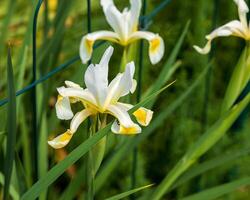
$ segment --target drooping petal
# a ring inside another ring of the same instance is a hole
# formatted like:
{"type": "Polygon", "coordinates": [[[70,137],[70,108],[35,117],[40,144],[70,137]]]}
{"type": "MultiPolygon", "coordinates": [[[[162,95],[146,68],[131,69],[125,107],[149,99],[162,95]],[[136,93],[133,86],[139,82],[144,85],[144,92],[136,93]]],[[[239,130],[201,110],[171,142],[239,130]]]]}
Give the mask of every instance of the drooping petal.
{"type": "Polygon", "coordinates": [[[244,28],[248,29],[247,16],[248,11],[249,13],[249,9],[245,1],[243,0],[235,0],[233,1],[237,4],[238,8],[238,11],[240,20],[244,27],[244,28]]]}
{"type": "Polygon", "coordinates": [[[129,92],[134,90],[136,86],[135,84],[136,84],[133,78],[135,70],[134,62],[131,62],[126,65],[125,72],[123,73],[118,74],[111,82],[108,87],[108,93],[105,102],[106,107],[110,102],[116,103],[119,98],[128,94],[129,92]]]}
{"type": "Polygon", "coordinates": [[[115,105],[109,105],[107,108],[107,113],[113,115],[119,122],[123,127],[128,128],[132,127],[136,127],[136,125],[131,119],[127,111],[121,106],[117,104],[115,105]]]}
{"type": "Polygon", "coordinates": [[[78,88],[71,88],[59,87],[61,88],[57,88],[59,94],[64,97],[68,97],[74,99],[85,102],[86,103],[93,106],[93,107],[97,107],[97,103],[93,94],[86,89],[78,88]]]}
{"type": "Polygon", "coordinates": [[[148,126],[148,124],[149,124],[151,120],[153,115],[153,111],[150,110],[143,107],[140,107],[140,108],[136,110],[133,114],[136,118],[138,122],[139,123],[143,126],[148,126]]]}
{"type": "Polygon", "coordinates": [[[110,46],[105,52],[101,60],[100,64],[95,65],[91,64],[87,69],[84,77],[86,86],[88,89],[94,96],[99,106],[102,107],[106,98],[107,94],[108,86],[108,65],[110,58],[113,53],[113,47],[110,46]]]}
{"type": "Polygon", "coordinates": [[[157,34],[151,33],[152,32],[142,31],[138,31],[134,33],[130,36],[129,43],[130,41],[130,43],[136,40],[141,39],[145,39],[149,41],[149,55],[151,63],[154,64],[158,63],[162,58],[164,54],[165,48],[163,39],[157,34]]]}
{"type": "Polygon", "coordinates": [[[248,36],[246,34],[244,28],[239,20],[234,20],[214,30],[213,32],[206,36],[206,38],[208,41],[204,48],[201,48],[195,45],[194,47],[198,52],[202,54],[208,54],[211,48],[211,44],[212,40],[218,37],[224,37],[232,35],[244,38],[248,36]]]}
{"type": "Polygon", "coordinates": [[[89,116],[95,113],[93,110],[89,109],[85,109],[80,112],[76,113],[76,114],[73,118],[70,125],[70,129],[69,129],[64,133],[58,136],[52,140],[47,142],[49,143],[48,144],[54,148],[57,149],[65,147],[69,142],[71,139],[73,135],[77,130],[80,124],[89,116]]]}
{"type": "Polygon", "coordinates": [[[82,61],[83,64],[86,64],[90,59],[92,55],[93,51],[93,46],[95,42],[95,41],[100,40],[106,40],[114,42],[118,42],[119,38],[117,34],[118,33],[116,33],[109,31],[98,31],[96,32],[90,33],[84,36],[83,37],[80,44],[80,50],[79,48],[80,57],[82,61]]]}
{"type": "Polygon", "coordinates": [[[64,97],[60,95],[58,95],[57,101],[55,105],[56,109],[56,114],[58,118],[64,120],[68,120],[72,118],[73,117],[73,113],[71,109],[70,102],[69,98],[68,97],[64,97]]]}
{"type": "Polygon", "coordinates": [[[70,130],[67,130],[66,132],[58,136],[52,140],[47,142],[49,143],[48,144],[55,149],[63,148],[64,147],[68,144],[71,139],[73,135],[70,130]]]}
{"type": "Polygon", "coordinates": [[[136,124],[132,125],[134,126],[127,127],[127,128],[122,125],[119,125],[116,120],[115,120],[112,125],[111,128],[111,130],[113,133],[127,135],[132,135],[136,134],[141,133],[141,129],[140,126],[139,126],[136,124]]]}
{"type": "Polygon", "coordinates": [[[71,122],[70,127],[71,132],[74,133],[76,132],[79,126],[85,119],[91,115],[95,114],[96,112],[93,110],[89,108],[87,108],[83,110],[75,114],[75,115],[71,122]]]}

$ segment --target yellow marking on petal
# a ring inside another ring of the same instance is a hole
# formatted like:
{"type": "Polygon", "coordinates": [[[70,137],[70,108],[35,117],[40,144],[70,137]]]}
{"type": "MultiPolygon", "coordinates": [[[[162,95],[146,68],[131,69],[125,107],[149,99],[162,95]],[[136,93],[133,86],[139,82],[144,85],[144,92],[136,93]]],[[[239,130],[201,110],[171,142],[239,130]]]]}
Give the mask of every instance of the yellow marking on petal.
{"type": "Polygon", "coordinates": [[[128,135],[133,134],[137,134],[138,132],[138,131],[136,127],[129,127],[127,128],[121,125],[120,126],[120,130],[118,131],[122,134],[127,134],[128,135]]]}
{"type": "Polygon", "coordinates": [[[63,133],[59,139],[59,142],[66,142],[70,140],[72,136],[72,134],[70,130],[68,130],[64,133],[63,133]]]}
{"type": "Polygon", "coordinates": [[[60,95],[58,95],[57,100],[58,101],[62,101],[63,99],[64,98],[60,95]]]}
{"type": "Polygon", "coordinates": [[[87,51],[90,53],[92,52],[92,49],[94,42],[93,40],[86,39],[86,41],[85,42],[87,51]]]}
{"type": "Polygon", "coordinates": [[[154,52],[153,53],[157,51],[160,45],[160,41],[161,42],[159,38],[155,38],[151,40],[150,43],[150,52],[154,52]]]}
{"type": "Polygon", "coordinates": [[[146,111],[142,109],[137,109],[139,110],[136,110],[133,114],[136,118],[139,123],[143,125],[146,125],[147,113],[146,111]]]}

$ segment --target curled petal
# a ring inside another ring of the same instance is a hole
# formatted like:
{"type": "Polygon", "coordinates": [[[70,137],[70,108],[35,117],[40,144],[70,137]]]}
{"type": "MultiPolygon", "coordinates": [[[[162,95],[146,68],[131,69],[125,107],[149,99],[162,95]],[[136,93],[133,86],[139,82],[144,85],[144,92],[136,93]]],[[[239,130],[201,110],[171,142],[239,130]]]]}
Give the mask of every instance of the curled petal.
{"type": "Polygon", "coordinates": [[[64,147],[68,144],[71,139],[73,135],[70,130],[67,130],[66,132],[58,136],[52,140],[47,142],[49,143],[48,144],[55,149],[63,148],[64,147]]]}
{"type": "Polygon", "coordinates": [[[142,31],[138,31],[134,33],[133,33],[130,38],[130,43],[136,40],[140,39],[144,39],[148,40],[149,44],[149,55],[151,63],[154,64],[158,63],[162,58],[164,54],[165,48],[163,39],[157,34],[151,33],[152,32],[142,31]]]}
{"type": "Polygon", "coordinates": [[[56,108],[56,114],[58,118],[64,120],[68,120],[72,118],[73,117],[73,113],[71,109],[70,102],[69,98],[67,97],[63,97],[60,95],[58,95],[57,101],[55,106],[56,108]]]}
{"type": "Polygon", "coordinates": [[[224,37],[232,35],[246,39],[248,37],[246,31],[239,20],[234,20],[214,30],[213,32],[206,36],[206,38],[208,41],[204,48],[201,48],[197,46],[194,46],[194,47],[199,53],[204,54],[208,54],[211,49],[211,44],[212,40],[218,37],[224,37]]]}
{"type": "Polygon", "coordinates": [[[92,55],[93,51],[93,46],[95,42],[95,41],[100,40],[108,40],[114,42],[118,42],[119,38],[117,34],[113,32],[109,31],[98,31],[96,32],[90,33],[84,36],[83,37],[80,44],[80,50],[79,48],[80,57],[81,59],[83,64],[86,64],[90,59],[92,55]]]}
{"type": "Polygon", "coordinates": [[[138,109],[132,114],[136,117],[136,118],[139,123],[143,126],[148,126],[148,124],[149,124],[151,120],[153,115],[153,111],[150,110],[142,107],[138,109]]]}
{"type": "Polygon", "coordinates": [[[120,104],[115,104],[117,105],[109,105],[107,108],[107,113],[113,115],[119,122],[123,127],[127,128],[132,127],[134,126],[134,122],[131,119],[126,109],[123,108],[125,107],[118,105],[120,104]]]}
{"type": "Polygon", "coordinates": [[[75,100],[74,99],[78,101],[79,100],[84,102],[95,107],[97,106],[96,100],[95,99],[93,95],[86,89],[85,90],[81,88],[71,88],[59,87],[61,88],[57,88],[59,94],[64,97],[68,97],[73,100],[75,100]]]}
{"type": "Polygon", "coordinates": [[[111,128],[112,132],[118,134],[128,135],[132,135],[136,134],[141,133],[141,128],[136,124],[134,124],[129,127],[125,127],[121,125],[118,124],[117,121],[114,121],[111,128]]]}

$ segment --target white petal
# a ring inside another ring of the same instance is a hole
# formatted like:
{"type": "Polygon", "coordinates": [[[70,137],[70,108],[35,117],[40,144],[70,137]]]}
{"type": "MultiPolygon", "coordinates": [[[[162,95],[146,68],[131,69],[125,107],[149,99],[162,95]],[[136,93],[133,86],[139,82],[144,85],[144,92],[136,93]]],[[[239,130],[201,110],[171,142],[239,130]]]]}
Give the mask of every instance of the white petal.
{"type": "Polygon", "coordinates": [[[88,109],[85,109],[80,112],[76,113],[74,117],[71,122],[70,127],[70,129],[73,135],[75,133],[79,126],[86,118],[95,113],[93,110],[86,108],[88,109]]]}
{"type": "Polygon", "coordinates": [[[111,128],[111,130],[113,133],[125,135],[132,135],[136,134],[141,133],[141,129],[139,125],[135,124],[134,124],[131,126],[126,128],[121,125],[118,125],[117,121],[115,120],[112,125],[111,128]]]}
{"type": "Polygon", "coordinates": [[[132,28],[132,30],[136,31],[137,29],[138,24],[139,20],[140,13],[142,4],[141,5],[141,0],[130,0],[131,7],[130,11],[131,19],[131,23],[130,21],[132,28]]]}
{"type": "Polygon", "coordinates": [[[83,101],[94,106],[98,106],[97,105],[96,101],[93,95],[86,89],[85,90],[81,88],[71,88],[59,87],[61,88],[57,88],[59,94],[64,97],[67,97],[83,101]]]}
{"type": "Polygon", "coordinates": [[[204,48],[201,48],[197,46],[194,46],[194,47],[199,53],[203,54],[207,54],[210,50],[211,48],[211,44],[212,40],[218,37],[224,37],[232,35],[244,38],[247,37],[245,30],[240,21],[236,20],[234,20],[214,30],[213,32],[206,36],[206,38],[208,41],[204,48]]]}
{"type": "Polygon", "coordinates": [[[121,73],[116,76],[111,82],[108,87],[108,92],[107,97],[105,103],[106,106],[111,102],[115,103],[119,98],[126,95],[131,91],[133,91],[134,87],[135,87],[135,83],[133,78],[135,70],[134,62],[131,62],[126,65],[126,67],[125,72],[121,74],[121,73]]]}
{"type": "Polygon", "coordinates": [[[63,97],[59,95],[58,96],[57,101],[55,106],[56,108],[56,114],[58,118],[64,120],[68,120],[72,118],[73,117],[73,113],[71,109],[70,102],[68,97],[63,97]]]}
{"type": "Polygon", "coordinates": [[[157,34],[151,33],[152,32],[142,31],[138,31],[134,33],[130,36],[130,43],[136,40],[141,39],[145,39],[149,41],[149,55],[151,63],[154,64],[158,63],[162,58],[164,54],[165,48],[163,39],[157,34]]]}
{"type": "Polygon", "coordinates": [[[112,115],[116,118],[117,118],[119,122],[123,127],[128,128],[134,125],[134,123],[131,119],[127,111],[121,106],[117,104],[115,105],[109,105],[107,108],[107,113],[111,114],[112,115]]]}
{"type": "Polygon", "coordinates": [[[108,2],[107,4],[103,3],[102,4],[104,13],[107,21],[114,31],[121,37],[123,37],[125,31],[124,28],[125,28],[123,19],[123,15],[116,7],[112,1],[102,1],[104,2],[108,2]]]}
{"type": "Polygon", "coordinates": [[[235,0],[233,1],[237,4],[238,8],[238,11],[240,20],[245,28],[249,27],[248,26],[247,19],[247,14],[249,11],[249,9],[245,1],[243,0],[235,0]]]}
{"type": "Polygon", "coordinates": [[[96,32],[90,33],[84,36],[83,37],[80,44],[80,50],[79,48],[80,57],[81,59],[83,64],[86,64],[90,59],[92,55],[93,51],[93,46],[95,42],[95,41],[100,40],[108,40],[114,42],[118,42],[119,38],[117,34],[113,32],[109,31],[98,31],[96,32]]]}
{"type": "Polygon", "coordinates": [[[143,126],[148,126],[148,125],[150,122],[153,116],[153,111],[150,110],[143,107],[140,107],[140,108],[136,110],[133,114],[136,118],[138,122],[139,123],[143,126]]]}
{"type": "Polygon", "coordinates": [[[80,85],[75,83],[71,81],[67,81],[66,79],[65,84],[66,86],[70,88],[81,88],[81,86],[80,85]]]}
{"type": "Polygon", "coordinates": [[[105,52],[101,60],[100,64],[95,65],[95,67],[92,63],[87,69],[84,77],[86,86],[90,92],[94,95],[97,102],[100,107],[102,107],[106,98],[107,94],[108,86],[108,64],[111,56],[113,52],[113,47],[109,47],[105,52]]]}
{"type": "Polygon", "coordinates": [[[52,147],[56,149],[62,148],[66,146],[69,142],[71,139],[73,135],[70,131],[71,130],[67,130],[66,132],[58,136],[52,140],[47,142],[49,143],[48,144],[52,147]]]}

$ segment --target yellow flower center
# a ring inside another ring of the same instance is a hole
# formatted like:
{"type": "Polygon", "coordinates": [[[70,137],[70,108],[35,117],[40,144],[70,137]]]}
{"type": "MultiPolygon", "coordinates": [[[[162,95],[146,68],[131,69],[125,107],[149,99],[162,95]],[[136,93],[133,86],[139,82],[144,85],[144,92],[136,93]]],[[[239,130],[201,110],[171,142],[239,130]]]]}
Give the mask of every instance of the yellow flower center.
{"type": "Polygon", "coordinates": [[[150,51],[153,52],[157,51],[159,47],[160,43],[160,39],[158,38],[156,38],[150,41],[150,51]]]}

